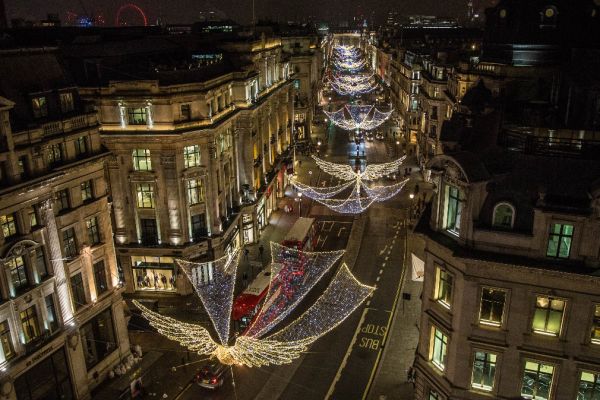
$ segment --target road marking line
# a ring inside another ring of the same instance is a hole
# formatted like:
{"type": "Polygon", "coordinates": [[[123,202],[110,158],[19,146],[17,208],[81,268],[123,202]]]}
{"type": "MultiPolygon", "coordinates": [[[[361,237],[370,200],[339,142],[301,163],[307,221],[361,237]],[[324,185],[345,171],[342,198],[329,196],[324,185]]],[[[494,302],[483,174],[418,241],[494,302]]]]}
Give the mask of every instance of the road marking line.
{"type": "Polygon", "coordinates": [[[380,274],[383,272],[383,268],[382,267],[379,271],[379,275],[380,274]]]}
{"type": "Polygon", "coordinates": [[[377,276],[376,281],[377,282],[379,282],[380,278],[380,276],[377,276]]]}
{"type": "Polygon", "coordinates": [[[329,388],[329,389],[325,397],[325,400],[329,399],[332,394],[333,394],[336,383],[340,380],[342,370],[345,368],[347,361],[354,347],[355,342],[365,320],[366,315],[371,308],[366,307],[363,311],[362,315],[350,345],[348,348],[340,366],[337,371],[333,381],[329,388]]]}
{"type": "Polygon", "coordinates": [[[389,257],[390,256],[386,256],[385,259],[385,261],[387,261],[389,257]]]}
{"type": "Polygon", "coordinates": [[[383,262],[381,266],[384,267],[386,266],[386,262],[383,262]]]}
{"type": "Polygon", "coordinates": [[[379,254],[382,255],[383,255],[383,254],[386,250],[388,246],[389,245],[385,245],[385,247],[381,250],[379,254]]]}

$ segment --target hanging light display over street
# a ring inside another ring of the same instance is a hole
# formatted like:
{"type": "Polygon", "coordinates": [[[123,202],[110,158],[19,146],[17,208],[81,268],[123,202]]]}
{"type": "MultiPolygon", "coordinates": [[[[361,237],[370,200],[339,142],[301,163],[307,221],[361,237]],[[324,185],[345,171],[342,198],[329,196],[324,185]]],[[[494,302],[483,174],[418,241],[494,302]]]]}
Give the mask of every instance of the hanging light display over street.
{"type": "Polygon", "coordinates": [[[356,214],[361,213],[374,203],[386,201],[399,193],[408,181],[408,179],[389,185],[381,185],[369,186],[365,182],[374,181],[388,175],[396,174],[405,157],[388,163],[368,165],[363,172],[355,171],[349,164],[340,164],[328,162],[317,157],[313,156],[313,158],[322,171],[345,182],[339,186],[318,188],[304,184],[295,179],[291,182],[297,189],[307,197],[312,199],[339,213],[348,214],[356,214]],[[335,196],[350,188],[352,189],[349,195],[340,199],[335,196]]]}
{"type": "Polygon", "coordinates": [[[386,112],[379,111],[372,105],[357,105],[347,104],[340,110],[333,112],[323,111],[335,125],[345,130],[364,130],[368,131],[377,128],[387,120],[393,112],[393,110],[386,112]]]}
{"type": "Polygon", "coordinates": [[[143,315],[158,332],[199,354],[215,357],[223,364],[256,367],[289,363],[300,356],[314,342],[340,324],[373,292],[374,288],[360,283],[352,274],[345,264],[341,266],[323,294],[299,317],[273,334],[267,336],[275,326],[281,322],[290,314],[342,255],[344,251],[318,252],[303,252],[272,243],[271,281],[265,303],[246,332],[232,340],[229,334],[234,284],[239,261],[238,252],[208,263],[197,263],[179,260],[178,263],[193,285],[207,311],[221,343],[217,343],[206,328],[198,324],[182,322],[150,310],[134,299],[133,303],[141,310],[143,315]]]}

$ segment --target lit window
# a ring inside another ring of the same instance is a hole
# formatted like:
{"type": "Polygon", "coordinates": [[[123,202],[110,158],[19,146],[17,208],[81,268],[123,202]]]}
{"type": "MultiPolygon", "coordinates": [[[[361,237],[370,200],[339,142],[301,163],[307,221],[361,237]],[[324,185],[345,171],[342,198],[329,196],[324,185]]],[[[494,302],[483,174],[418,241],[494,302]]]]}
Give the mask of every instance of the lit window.
{"type": "Polygon", "coordinates": [[[430,389],[428,395],[428,400],[442,400],[442,398],[438,392],[432,389],[430,389]]]}
{"type": "Polygon", "coordinates": [[[558,336],[560,333],[566,301],[561,299],[545,296],[537,296],[535,310],[532,327],[533,331],[537,333],[554,336],[558,336]]]}
{"type": "Polygon", "coordinates": [[[97,217],[94,217],[87,220],[86,221],[86,227],[88,236],[88,240],[90,245],[95,245],[99,243],[100,243],[100,235],[99,230],[98,221],[97,217]]]}
{"type": "Polygon", "coordinates": [[[38,225],[38,220],[36,211],[35,207],[32,206],[29,210],[28,213],[30,225],[31,228],[37,227],[38,225]]]}
{"type": "Polygon", "coordinates": [[[480,316],[479,320],[481,324],[496,326],[501,326],[503,318],[503,315],[506,298],[506,291],[494,288],[483,288],[482,290],[480,310],[480,316]]]}
{"type": "Polygon", "coordinates": [[[135,149],[132,154],[133,160],[134,169],[141,171],[152,171],[151,155],[149,149],[135,149]]]}
{"type": "Polygon", "coordinates": [[[14,348],[11,335],[10,328],[7,319],[0,324],[0,340],[4,357],[4,361],[7,361],[15,357],[16,354],[14,348]]]}
{"type": "Polygon", "coordinates": [[[78,255],[78,251],[74,228],[70,228],[63,231],[63,245],[64,255],[67,259],[72,258],[78,255]]]}
{"type": "Polygon", "coordinates": [[[451,304],[452,293],[453,287],[453,277],[445,270],[438,266],[436,266],[436,279],[435,296],[435,300],[436,300],[447,308],[450,308],[451,304]]]}
{"type": "Polygon", "coordinates": [[[494,386],[494,382],[496,365],[497,355],[495,354],[482,351],[476,351],[474,357],[472,377],[471,385],[473,388],[488,391],[492,391],[494,386]]]}
{"type": "Polygon", "coordinates": [[[82,202],[90,201],[93,197],[92,186],[92,180],[88,180],[80,184],[82,202]]]}
{"type": "Polygon", "coordinates": [[[570,254],[570,250],[572,242],[574,228],[573,225],[565,224],[552,224],[548,241],[547,252],[547,257],[568,258],[570,254]]]}
{"type": "Polygon", "coordinates": [[[41,334],[39,326],[36,308],[35,306],[32,306],[19,313],[20,315],[21,323],[25,341],[26,344],[37,338],[41,334]]]}
{"type": "Polygon", "coordinates": [[[600,399],[600,374],[592,372],[582,371],[581,373],[578,393],[577,400],[596,400],[600,399]]]}
{"type": "Polygon", "coordinates": [[[48,114],[48,109],[47,100],[45,96],[39,96],[41,97],[36,97],[32,98],[32,106],[34,118],[39,118],[46,117],[48,114]]]}
{"type": "Polygon", "coordinates": [[[147,107],[140,107],[138,108],[128,108],[128,121],[130,125],[147,125],[148,118],[147,107]]]}
{"type": "Polygon", "coordinates": [[[9,214],[5,215],[0,215],[0,224],[4,238],[9,238],[17,234],[17,227],[15,219],[15,214],[9,214]]]}
{"type": "Polygon", "coordinates": [[[460,199],[460,193],[458,188],[450,185],[446,185],[445,196],[446,204],[445,211],[444,226],[446,230],[456,235],[458,235],[460,231],[461,219],[462,207],[462,203],[460,199]]]}
{"type": "Polygon", "coordinates": [[[184,167],[187,168],[195,167],[200,165],[200,151],[198,145],[188,146],[184,147],[184,167]]]}
{"type": "Polygon", "coordinates": [[[141,183],[137,185],[137,208],[145,208],[152,209],[155,207],[154,196],[154,188],[152,184],[148,183],[141,183]]]}
{"type": "Polygon", "coordinates": [[[494,208],[493,215],[493,219],[492,226],[500,228],[509,229],[513,228],[514,220],[514,211],[513,207],[509,204],[505,203],[498,203],[494,208]]]}
{"type": "Polygon", "coordinates": [[[68,189],[64,189],[57,192],[57,200],[58,212],[66,210],[70,208],[69,191],[68,189]]]}
{"type": "Polygon", "coordinates": [[[188,201],[190,205],[198,204],[204,200],[203,198],[203,194],[204,196],[202,182],[200,179],[189,179],[186,184],[187,184],[188,201]]]}
{"type": "Polygon", "coordinates": [[[430,349],[430,359],[433,364],[442,371],[445,369],[446,357],[448,340],[446,335],[445,335],[436,327],[432,327],[431,336],[430,349]]]}
{"type": "Polygon", "coordinates": [[[62,112],[65,113],[72,111],[73,111],[74,107],[73,95],[70,91],[66,93],[60,93],[60,104],[62,112]]]}
{"type": "Polygon", "coordinates": [[[548,400],[551,398],[554,370],[554,366],[550,364],[545,364],[541,362],[531,360],[527,360],[525,363],[521,392],[521,396],[527,399],[542,400],[548,400]]]}
{"type": "Polygon", "coordinates": [[[594,308],[594,312],[592,325],[591,336],[591,342],[595,344],[600,344],[600,305],[595,305],[594,308]]]}
{"type": "Polygon", "coordinates": [[[22,289],[28,286],[29,283],[23,257],[17,256],[8,261],[9,270],[10,278],[14,289],[17,293],[22,289]]]}

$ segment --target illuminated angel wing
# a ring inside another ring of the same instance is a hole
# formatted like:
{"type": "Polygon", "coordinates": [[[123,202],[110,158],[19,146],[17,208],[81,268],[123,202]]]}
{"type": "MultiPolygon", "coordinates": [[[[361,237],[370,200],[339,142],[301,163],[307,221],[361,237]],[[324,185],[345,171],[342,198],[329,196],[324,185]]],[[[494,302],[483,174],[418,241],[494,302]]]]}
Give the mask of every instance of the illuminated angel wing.
{"type": "Polygon", "coordinates": [[[313,155],[313,158],[321,170],[325,172],[330,175],[334,176],[342,180],[346,181],[353,180],[357,178],[357,174],[350,165],[346,164],[342,164],[332,163],[321,159],[313,155]]]}
{"type": "Polygon", "coordinates": [[[160,314],[150,310],[133,299],[133,304],[141,310],[142,314],[157,331],[171,340],[177,341],[183,346],[199,354],[210,355],[214,353],[219,346],[211,337],[209,333],[204,327],[194,324],[181,322],[177,320],[160,314]]]}
{"type": "Polygon", "coordinates": [[[235,364],[239,364],[251,367],[257,367],[271,365],[279,365],[291,363],[295,359],[299,358],[303,352],[307,351],[307,346],[315,340],[313,338],[291,341],[282,341],[266,339],[260,339],[244,336],[239,336],[236,341],[235,346],[223,349],[235,364]]]}
{"type": "Polygon", "coordinates": [[[387,175],[398,173],[398,169],[405,159],[407,157],[405,156],[389,163],[377,164],[371,164],[366,167],[364,171],[360,175],[361,180],[368,181],[375,180],[387,175]]]}

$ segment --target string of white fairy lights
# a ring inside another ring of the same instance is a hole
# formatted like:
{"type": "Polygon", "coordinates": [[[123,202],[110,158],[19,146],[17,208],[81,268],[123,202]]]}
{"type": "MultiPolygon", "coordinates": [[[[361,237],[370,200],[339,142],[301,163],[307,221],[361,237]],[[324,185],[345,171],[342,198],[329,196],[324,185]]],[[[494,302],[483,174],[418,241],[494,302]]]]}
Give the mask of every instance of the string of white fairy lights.
{"type": "Polygon", "coordinates": [[[273,258],[272,277],[267,299],[256,320],[246,334],[238,335],[231,346],[224,334],[226,327],[228,333],[233,298],[231,286],[231,277],[234,281],[239,259],[239,252],[208,263],[197,263],[185,261],[177,261],[192,283],[209,315],[222,344],[215,342],[206,328],[197,324],[183,322],[153,311],[134,300],[134,305],[140,309],[142,314],[159,333],[199,354],[217,358],[223,364],[256,367],[289,363],[300,356],[315,341],[345,320],[351,312],[355,310],[374,289],[359,283],[345,266],[336,275],[324,293],[300,317],[301,321],[292,322],[294,329],[281,328],[286,332],[281,339],[264,336],[289,315],[341,256],[344,251],[318,252],[304,252],[273,244],[273,258]],[[332,294],[343,300],[343,304],[328,308],[332,294]],[[220,291],[225,299],[217,299],[215,294],[220,291]],[[291,284],[290,290],[285,290],[285,284],[291,284]],[[318,327],[313,321],[323,321],[318,327]],[[302,274],[294,278],[300,269],[302,274]],[[321,315],[324,311],[329,315],[321,315]]]}
{"type": "Polygon", "coordinates": [[[239,249],[232,253],[213,261],[198,263],[177,259],[176,263],[186,275],[203,303],[220,340],[223,345],[227,344],[229,339],[230,323],[230,319],[235,285],[239,254],[239,249]]]}
{"type": "Polygon", "coordinates": [[[314,286],[344,253],[344,250],[327,252],[312,252],[302,251],[271,242],[271,252],[272,256],[271,267],[271,282],[263,306],[244,335],[252,337],[260,337],[270,330],[291,312],[314,286]]]}
{"type": "Polygon", "coordinates": [[[407,183],[408,179],[389,185],[380,185],[370,186],[365,182],[374,181],[388,175],[396,174],[405,157],[384,164],[369,164],[364,171],[355,171],[350,165],[329,162],[313,156],[314,160],[322,171],[345,182],[338,186],[317,188],[301,183],[296,179],[292,180],[292,184],[307,197],[312,199],[339,213],[348,214],[355,214],[362,213],[375,202],[383,202],[397,195],[407,183]],[[352,187],[350,194],[342,199],[333,197],[352,187]]]}
{"type": "Polygon", "coordinates": [[[385,122],[389,118],[393,111],[383,112],[377,109],[372,105],[358,105],[348,104],[336,112],[323,111],[335,125],[345,130],[371,130],[376,128],[385,122]],[[346,117],[348,113],[350,118],[346,117]]]}

